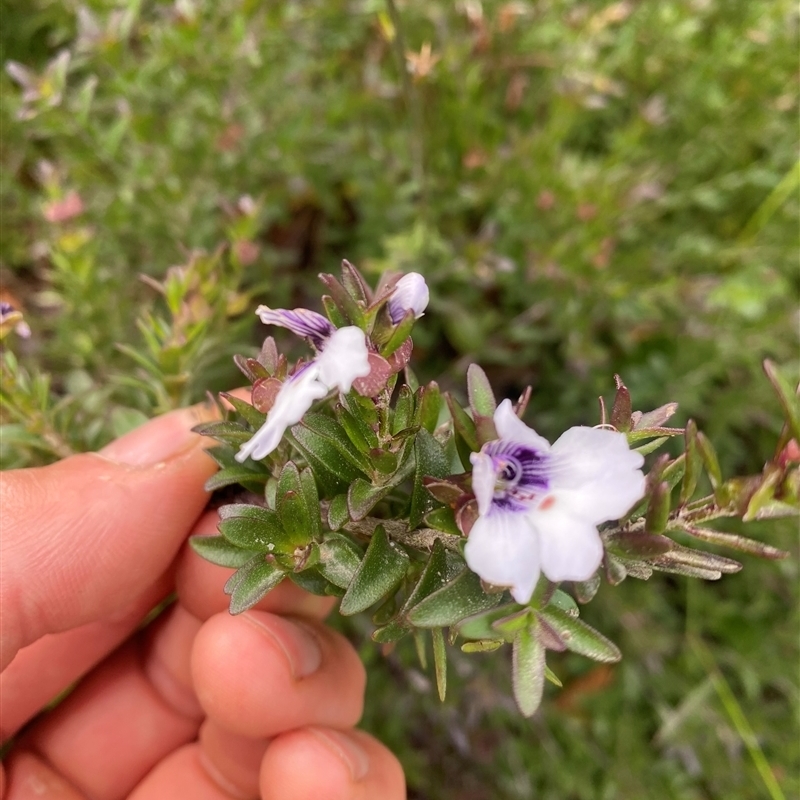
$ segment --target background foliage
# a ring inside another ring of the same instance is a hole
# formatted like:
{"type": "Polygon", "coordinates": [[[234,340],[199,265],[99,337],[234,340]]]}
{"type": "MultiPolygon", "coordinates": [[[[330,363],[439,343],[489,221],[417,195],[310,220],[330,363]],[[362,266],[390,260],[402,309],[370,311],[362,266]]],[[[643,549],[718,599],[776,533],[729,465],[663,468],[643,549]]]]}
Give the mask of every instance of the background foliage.
{"type": "MultiPolygon", "coordinates": [[[[1,0],[0,59],[22,64],[1,77],[2,239],[0,245],[3,298],[22,305],[34,335],[12,341],[4,353],[2,464],[21,467],[100,445],[154,413],[234,384],[230,353],[254,350],[263,334],[251,314],[256,302],[298,306],[318,295],[315,276],[346,256],[373,277],[385,268],[423,271],[432,287],[432,306],[416,329],[415,369],[462,393],[466,364],[475,359],[489,372],[499,395],[515,396],[527,382],[535,387],[528,419],[546,436],[596,418],[596,395],[611,392],[613,372],[622,374],[639,409],[675,400],[713,439],[728,471],[759,471],[779,432],[779,407],[759,369],[764,356],[797,370],[797,317],[796,8],[783,0],[667,0],[663,2],[445,2],[357,0],[259,2],[72,2],[1,0]]],[[[585,614],[619,644],[626,658],[615,668],[564,655],[552,665],[565,682],[531,723],[516,716],[506,683],[455,652],[450,697],[442,708],[404,643],[389,654],[363,644],[372,682],[365,725],[399,752],[415,798],[772,798],[798,794],[797,547],[794,524],[761,524],[747,529],[796,554],[791,562],[761,564],[750,558],[743,572],[710,586],[667,576],[604,588],[585,614]]],[[[358,642],[368,634],[367,621],[346,628],[358,642]]]]}

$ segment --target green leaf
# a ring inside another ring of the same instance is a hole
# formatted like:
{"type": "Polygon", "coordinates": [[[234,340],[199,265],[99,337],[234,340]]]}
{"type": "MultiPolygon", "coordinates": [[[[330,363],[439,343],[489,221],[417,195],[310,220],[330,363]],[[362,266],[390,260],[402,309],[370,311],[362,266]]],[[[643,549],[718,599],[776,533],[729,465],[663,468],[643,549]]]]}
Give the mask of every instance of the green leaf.
{"type": "Polygon", "coordinates": [[[579,614],[579,609],[574,599],[567,593],[560,589],[556,589],[551,596],[548,602],[548,606],[557,608],[566,613],[571,617],[577,617],[579,614]]]}
{"type": "Polygon", "coordinates": [[[784,412],[787,423],[794,439],[800,442],[800,401],[795,391],[783,375],[775,363],[768,359],[763,362],[763,368],[778,397],[784,412]]]}
{"type": "Polygon", "coordinates": [[[370,464],[369,459],[364,456],[353,443],[344,427],[328,416],[318,413],[307,413],[301,424],[332,444],[335,449],[354,467],[360,470],[365,474],[369,474],[370,464]]]}
{"type": "Polygon", "coordinates": [[[381,643],[389,643],[397,641],[404,637],[410,632],[408,628],[395,621],[390,621],[389,623],[376,629],[373,633],[371,638],[376,642],[381,643]]]}
{"type": "Polygon", "coordinates": [[[338,310],[346,319],[349,324],[355,325],[360,327],[363,325],[364,317],[363,311],[342,284],[332,274],[320,274],[319,279],[323,282],[338,310]]]}
{"type": "Polygon", "coordinates": [[[308,509],[303,494],[299,471],[296,465],[290,461],[284,465],[279,476],[276,494],[276,506],[281,525],[293,541],[299,544],[309,541],[311,524],[308,509]]]}
{"type": "Polygon", "coordinates": [[[593,599],[597,592],[601,583],[601,576],[599,571],[586,581],[578,582],[573,582],[573,585],[578,603],[585,604],[589,602],[593,599]]]}
{"type": "Polygon", "coordinates": [[[716,452],[712,444],[706,435],[698,431],[696,441],[701,458],[713,490],[716,494],[723,482],[721,469],[716,452]]]}
{"type": "Polygon", "coordinates": [[[291,546],[275,512],[266,508],[243,504],[236,504],[221,507],[220,512],[221,521],[218,526],[221,534],[229,541],[237,546],[258,551],[266,551],[285,550],[291,546]]]}
{"type": "Polygon", "coordinates": [[[468,653],[481,652],[493,652],[501,647],[506,643],[502,640],[493,639],[491,640],[485,640],[469,641],[462,644],[461,647],[462,652],[468,653]]]}
{"type": "Polygon", "coordinates": [[[617,388],[615,398],[610,417],[610,423],[619,431],[624,433],[631,429],[631,420],[632,410],[631,397],[629,391],[622,381],[618,374],[614,376],[617,388]]]}
{"type": "Polygon", "coordinates": [[[350,518],[355,521],[364,519],[376,504],[392,490],[392,485],[375,486],[358,477],[350,486],[347,495],[347,500],[350,518]]]}
{"type": "Polygon", "coordinates": [[[441,702],[444,702],[446,696],[447,680],[447,656],[445,639],[444,634],[441,628],[434,628],[431,632],[433,648],[434,662],[434,668],[436,679],[438,694],[441,702]]]}
{"type": "Polygon", "coordinates": [[[449,507],[441,507],[433,510],[424,516],[424,522],[427,527],[454,535],[460,536],[462,535],[456,523],[453,509],[449,507]]]}
{"type": "Polygon", "coordinates": [[[409,556],[399,545],[389,540],[383,527],[379,524],[374,532],[364,557],[340,604],[340,612],[347,616],[363,611],[394,590],[405,576],[409,563],[409,556]]]}
{"type": "Polygon", "coordinates": [[[412,330],[416,320],[414,312],[409,310],[398,324],[392,331],[385,344],[380,347],[380,355],[384,358],[388,358],[398,350],[407,340],[412,330]]]}
{"type": "Polygon", "coordinates": [[[432,434],[437,427],[441,409],[442,401],[442,396],[438,384],[432,381],[417,392],[416,412],[414,424],[419,425],[432,434]]]}
{"type": "Polygon", "coordinates": [[[234,408],[239,415],[250,425],[256,430],[260,428],[266,420],[267,415],[255,409],[252,405],[229,393],[223,392],[219,395],[225,398],[234,408]]]}
{"type": "Polygon", "coordinates": [[[496,409],[497,404],[491,386],[485,373],[478,365],[473,363],[467,369],[467,381],[469,404],[474,416],[492,417],[496,409]]]}
{"type": "Polygon", "coordinates": [[[693,420],[689,420],[686,425],[685,434],[685,466],[679,501],[680,506],[686,505],[694,494],[699,476],[701,460],[697,444],[697,426],[693,420]]]}
{"type": "Polygon", "coordinates": [[[624,558],[638,558],[645,559],[665,554],[672,548],[673,544],[671,540],[664,536],[641,532],[623,531],[604,537],[606,545],[612,552],[624,558]]]}
{"type": "Polygon", "coordinates": [[[554,630],[569,650],[588,657],[596,661],[612,663],[620,660],[621,654],[618,648],[609,640],[593,628],[581,620],[570,616],[562,610],[549,605],[545,610],[537,612],[554,630]]]}
{"type": "Polygon", "coordinates": [[[264,555],[259,554],[237,571],[226,584],[225,589],[231,596],[229,611],[234,615],[244,612],[259,602],[266,594],[280,583],[284,576],[284,571],[272,561],[266,559],[264,555]]]}
{"type": "Polygon", "coordinates": [[[251,439],[254,432],[239,423],[230,421],[215,421],[200,424],[191,429],[201,435],[211,437],[219,441],[232,445],[239,445],[251,439]]]}
{"type": "Polygon", "coordinates": [[[326,494],[335,494],[344,490],[359,475],[359,471],[346,459],[328,439],[320,436],[300,423],[291,429],[292,442],[305,457],[314,471],[315,476],[326,494]]]}
{"type": "Polygon", "coordinates": [[[453,580],[427,597],[410,609],[407,616],[409,622],[419,627],[429,628],[452,626],[466,617],[488,609],[498,604],[501,598],[500,594],[487,595],[482,589],[479,577],[469,569],[465,569],[453,580]]]}
{"type": "Polygon", "coordinates": [[[328,527],[333,531],[340,530],[350,519],[346,494],[339,494],[334,497],[329,506],[328,511],[328,527]]]}
{"type": "Polygon", "coordinates": [[[512,681],[514,697],[521,713],[526,717],[531,717],[539,707],[543,695],[544,681],[546,672],[545,649],[538,637],[538,627],[536,623],[529,627],[521,629],[513,641],[512,660],[512,681]]]}
{"type": "Polygon", "coordinates": [[[209,562],[223,567],[238,568],[242,566],[256,555],[256,551],[243,549],[234,545],[222,536],[204,536],[196,535],[189,538],[189,544],[196,553],[209,562]]]}
{"type": "Polygon", "coordinates": [[[413,420],[415,400],[414,396],[410,389],[407,385],[403,385],[399,390],[392,419],[391,431],[393,435],[411,426],[413,420]]]}
{"type": "Polygon", "coordinates": [[[663,533],[666,527],[668,521],[671,508],[671,497],[669,484],[665,481],[660,481],[653,489],[650,496],[645,521],[645,531],[649,534],[657,535],[663,533]]]}
{"type": "Polygon", "coordinates": [[[256,492],[260,491],[259,486],[263,487],[270,474],[266,472],[255,472],[247,467],[238,465],[234,467],[227,467],[221,470],[209,478],[203,486],[208,493],[230,485],[241,484],[250,490],[254,485],[256,492]]]}
{"type": "Polygon", "coordinates": [[[312,470],[307,467],[300,474],[300,480],[303,498],[306,506],[309,522],[309,534],[311,538],[316,539],[321,538],[322,532],[321,507],[315,479],[312,470]]]}
{"type": "Polygon", "coordinates": [[[338,422],[345,431],[349,439],[352,443],[362,454],[366,454],[372,449],[378,446],[379,442],[375,433],[363,419],[357,418],[347,409],[341,404],[336,404],[335,411],[338,422]]]}
{"type": "Polygon", "coordinates": [[[289,572],[288,577],[297,585],[301,588],[310,593],[319,596],[326,596],[330,594],[331,584],[320,574],[316,568],[311,568],[298,572],[289,572]]]}
{"type": "Polygon", "coordinates": [[[495,624],[514,616],[525,608],[517,603],[508,603],[499,607],[464,618],[456,624],[456,632],[465,639],[483,640],[506,639],[503,633],[495,624]]]}
{"type": "Polygon", "coordinates": [[[350,585],[357,572],[362,560],[362,552],[349,538],[341,534],[329,534],[319,547],[319,561],[317,568],[321,575],[336,586],[345,589],[350,585]]]}
{"type": "Polygon", "coordinates": [[[447,581],[448,572],[447,555],[443,544],[440,539],[436,539],[434,543],[427,563],[418,581],[410,593],[403,610],[404,613],[415,606],[425,598],[445,585],[447,581]]]}
{"type": "Polygon", "coordinates": [[[444,398],[448,405],[456,432],[460,435],[471,451],[475,452],[480,449],[478,443],[476,430],[474,421],[469,416],[466,412],[448,392],[444,398]]]}
{"type": "Polygon", "coordinates": [[[425,477],[444,478],[449,472],[449,463],[443,448],[424,427],[418,433],[414,441],[415,471],[414,483],[411,495],[411,504],[409,514],[409,530],[417,527],[425,514],[435,506],[435,501],[426,489],[423,481],[425,477]]]}
{"type": "Polygon", "coordinates": [[[560,688],[563,688],[563,684],[554,672],[548,667],[546,667],[545,672],[545,676],[547,680],[555,685],[560,688]]]}

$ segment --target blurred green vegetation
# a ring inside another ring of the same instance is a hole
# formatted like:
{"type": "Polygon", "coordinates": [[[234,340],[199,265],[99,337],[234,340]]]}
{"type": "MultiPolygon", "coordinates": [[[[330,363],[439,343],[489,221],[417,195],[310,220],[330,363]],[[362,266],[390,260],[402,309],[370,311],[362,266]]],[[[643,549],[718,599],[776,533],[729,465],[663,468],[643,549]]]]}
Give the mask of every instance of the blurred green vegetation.
{"type": "MultiPolygon", "coordinates": [[[[2,297],[22,306],[34,335],[11,343],[4,370],[2,464],[20,467],[100,445],[153,413],[237,381],[229,355],[255,349],[263,333],[250,312],[258,301],[275,306],[318,302],[317,274],[347,257],[374,278],[383,269],[415,269],[427,275],[433,298],[416,343],[417,372],[462,393],[466,363],[480,361],[503,396],[534,385],[529,421],[550,437],[572,424],[596,421],[596,395],[609,395],[614,371],[623,376],[639,409],[674,400],[711,436],[728,471],[759,471],[780,429],[780,409],[760,371],[765,356],[796,370],[798,358],[796,7],[787,0],[667,0],[657,3],[544,0],[540,2],[313,0],[194,2],[0,0],[0,59],[19,63],[0,77],[2,297]],[[170,305],[170,286],[190,281],[191,312],[170,305]]],[[[613,669],[565,656],[552,664],[566,685],[531,723],[517,717],[498,656],[454,658],[450,698],[442,708],[405,647],[383,656],[370,641],[362,647],[372,675],[366,725],[398,751],[408,771],[412,797],[422,800],[556,798],[762,798],[800,794],[798,747],[797,526],[760,523],[756,531],[795,556],[779,565],[747,559],[745,571],[712,585],[665,577],[604,588],[586,615],[620,644],[626,659],[613,669]],[[750,756],[761,749],[784,792],[778,795],[750,756]],[[741,728],[719,681],[729,686],[755,738],[741,728]]]]}

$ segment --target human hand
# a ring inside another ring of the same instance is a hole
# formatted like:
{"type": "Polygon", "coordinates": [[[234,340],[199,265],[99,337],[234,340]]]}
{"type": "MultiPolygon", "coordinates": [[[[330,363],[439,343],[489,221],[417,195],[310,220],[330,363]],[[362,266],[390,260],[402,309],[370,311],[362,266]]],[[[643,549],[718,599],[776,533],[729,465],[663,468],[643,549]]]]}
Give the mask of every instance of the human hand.
{"type": "Polygon", "coordinates": [[[201,560],[185,543],[188,533],[215,534],[216,513],[201,514],[209,496],[201,488],[215,468],[190,428],[203,419],[201,408],[168,413],[115,441],[98,454],[80,454],[48,467],[0,473],[2,520],[0,562],[0,738],[7,741],[64,689],[81,682],[63,702],[21,731],[0,771],[0,796],[12,800],[34,797],[153,800],[160,798],[298,800],[398,800],[405,797],[403,774],[395,757],[371,736],[352,729],[362,712],[365,673],[354,649],[342,636],[321,625],[334,599],[314,597],[285,581],[249,612],[231,618],[222,587],[230,572],[201,560]],[[147,628],[139,629],[144,616],[174,590],[178,601],[147,628]]]}

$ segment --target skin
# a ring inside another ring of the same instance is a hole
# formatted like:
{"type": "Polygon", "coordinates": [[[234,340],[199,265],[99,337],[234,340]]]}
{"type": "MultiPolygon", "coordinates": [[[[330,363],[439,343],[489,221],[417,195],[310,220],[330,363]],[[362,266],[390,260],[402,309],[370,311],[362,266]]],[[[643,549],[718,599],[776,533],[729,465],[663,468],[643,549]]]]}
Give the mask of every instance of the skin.
{"type": "Polygon", "coordinates": [[[155,800],[190,797],[200,800],[369,800],[400,800],[406,796],[402,770],[396,758],[377,740],[354,728],[363,711],[365,669],[348,641],[322,624],[334,600],[312,596],[289,582],[277,586],[251,612],[230,617],[222,587],[230,572],[200,559],[186,544],[188,534],[216,534],[216,513],[203,513],[209,496],[201,488],[215,468],[191,427],[209,416],[204,408],[170,412],[117,440],[98,454],[77,455],[48,467],[0,473],[0,667],[0,734],[3,741],[16,737],[0,771],[0,799],[155,800]],[[140,627],[145,614],[173,591],[178,600],[149,626],[140,627]],[[70,694],[50,711],[42,711],[53,698],[75,684],[70,694]]]}

